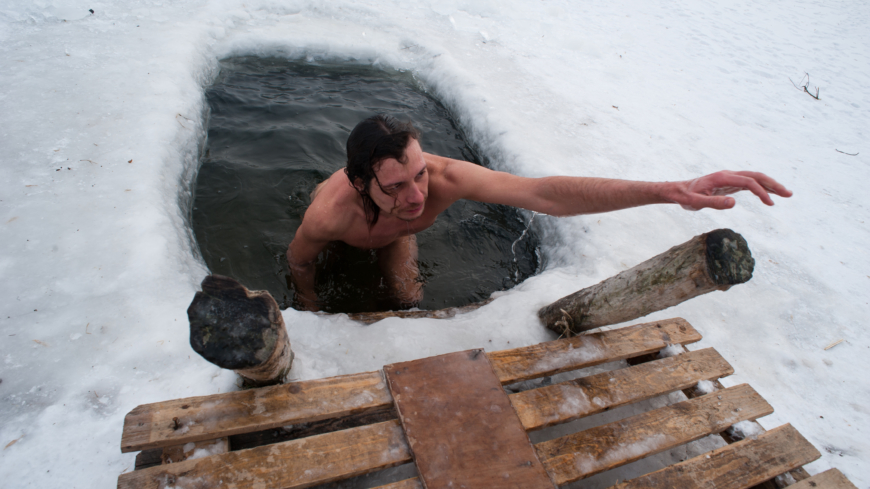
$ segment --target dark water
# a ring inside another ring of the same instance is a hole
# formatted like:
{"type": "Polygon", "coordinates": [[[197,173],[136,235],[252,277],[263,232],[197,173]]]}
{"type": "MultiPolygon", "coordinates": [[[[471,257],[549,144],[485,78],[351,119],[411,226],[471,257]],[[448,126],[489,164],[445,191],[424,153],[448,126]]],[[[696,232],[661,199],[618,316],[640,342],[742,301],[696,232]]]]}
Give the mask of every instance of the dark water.
{"type": "MultiPolygon", "coordinates": [[[[408,73],[383,71],[363,66],[296,63],[262,58],[237,58],[221,62],[220,76],[206,94],[211,109],[207,149],[197,176],[192,222],[202,256],[212,273],[234,277],[250,289],[267,289],[283,307],[294,307],[294,293],[289,282],[285,252],[310,201],[309,193],[322,181],[345,164],[345,142],[350,131],[360,120],[383,112],[414,123],[422,132],[421,143],[424,151],[481,164],[481,160],[443,106],[427,94],[408,73]]],[[[419,266],[424,285],[423,310],[463,305],[487,298],[494,291],[510,288],[536,272],[538,266],[537,237],[532,229],[517,242],[526,227],[523,217],[513,208],[462,201],[449,208],[432,227],[418,234],[419,266]]],[[[372,252],[334,243],[318,259],[317,290],[322,309],[329,312],[359,312],[393,309],[372,252]]]]}

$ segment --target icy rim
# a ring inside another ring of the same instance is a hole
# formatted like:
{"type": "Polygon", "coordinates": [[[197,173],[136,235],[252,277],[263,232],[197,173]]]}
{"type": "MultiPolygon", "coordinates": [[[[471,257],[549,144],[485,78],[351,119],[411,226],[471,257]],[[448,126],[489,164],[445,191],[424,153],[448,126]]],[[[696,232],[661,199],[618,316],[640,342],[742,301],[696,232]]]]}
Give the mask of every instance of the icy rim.
{"type": "Polygon", "coordinates": [[[672,205],[566,219],[535,218],[549,232],[548,269],[475,312],[448,320],[388,320],[364,328],[342,317],[324,318],[288,310],[285,319],[297,358],[291,377],[304,379],[377,369],[384,364],[475,347],[497,350],[554,339],[534,317],[539,306],[612,275],[704,231],[727,226],[745,235],[757,262],[755,277],[747,284],[697,299],[649,318],[684,316],[706,337],[697,347],[715,346],[738,372],[726,384],[750,382],[778,411],[761,422],[768,428],[790,421],[824,454],[811,473],[836,465],[859,487],[868,486],[868,379],[868,264],[866,131],[870,124],[868,5],[860,2],[795,2],[783,5],[631,2],[280,2],[263,0],[192,2],[146,0],[92,3],[0,0],[0,144],[5,178],[0,182],[3,296],[0,384],[0,475],[18,487],[114,487],[118,473],[132,469],[134,455],[118,451],[123,415],[140,403],[234,390],[234,377],[205,363],[187,346],[186,308],[206,270],[196,257],[184,219],[205,121],[203,89],[214,77],[218,58],[243,55],[342,60],[411,71],[456,114],[471,138],[500,168],[530,176],[566,174],[652,180],[683,179],[724,168],[766,171],[795,191],[795,197],[770,209],[745,196],[732,211],[688,213],[672,205]],[[810,88],[820,87],[820,101],[795,88],[807,72],[810,88]]]}

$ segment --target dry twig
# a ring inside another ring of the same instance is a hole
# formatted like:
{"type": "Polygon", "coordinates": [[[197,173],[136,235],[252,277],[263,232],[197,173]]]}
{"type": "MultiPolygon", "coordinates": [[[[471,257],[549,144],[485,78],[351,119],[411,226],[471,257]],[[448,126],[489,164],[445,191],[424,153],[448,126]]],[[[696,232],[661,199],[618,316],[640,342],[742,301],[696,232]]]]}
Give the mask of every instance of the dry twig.
{"type": "Polygon", "coordinates": [[[799,86],[797,85],[789,78],[793,85],[796,89],[801,90],[805,92],[809,95],[819,101],[819,89],[817,86],[815,89],[815,95],[808,90],[809,82],[809,74],[805,73],[804,77],[802,77],[801,82],[804,82],[799,86]],[[806,82],[803,80],[806,79],[806,82]]]}

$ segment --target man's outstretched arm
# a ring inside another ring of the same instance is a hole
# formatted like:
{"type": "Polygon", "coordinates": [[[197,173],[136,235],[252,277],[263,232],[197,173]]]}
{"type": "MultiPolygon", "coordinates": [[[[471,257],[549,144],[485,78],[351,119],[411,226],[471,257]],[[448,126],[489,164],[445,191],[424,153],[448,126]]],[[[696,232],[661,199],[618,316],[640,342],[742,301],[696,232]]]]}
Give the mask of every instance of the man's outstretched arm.
{"type": "Polygon", "coordinates": [[[734,199],[726,195],[748,189],[768,205],[773,205],[770,193],[783,197],[790,197],[792,193],[773,179],[761,173],[722,171],[689,181],[673,182],[644,182],[584,177],[563,177],[525,178],[501,172],[492,171],[476,165],[449,159],[445,168],[445,175],[456,193],[454,197],[515,206],[554,216],[565,216],[606,212],[645,205],[664,203],[677,203],[688,209],[697,210],[707,207],[718,209],[726,209],[735,206],[734,199]]]}

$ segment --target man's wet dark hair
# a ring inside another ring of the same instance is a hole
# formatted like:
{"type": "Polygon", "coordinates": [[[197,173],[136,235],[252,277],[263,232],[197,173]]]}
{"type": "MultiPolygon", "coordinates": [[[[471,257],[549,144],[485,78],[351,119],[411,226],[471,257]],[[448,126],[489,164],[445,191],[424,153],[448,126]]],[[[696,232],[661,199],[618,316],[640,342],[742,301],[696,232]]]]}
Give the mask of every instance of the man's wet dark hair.
{"type": "Polygon", "coordinates": [[[375,166],[385,159],[393,158],[405,165],[405,150],[411,139],[419,140],[419,133],[410,122],[402,122],[391,116],[379,114],[361,121],[351,132],[347,141],[347,164],[345,171],[352,185],[359,178],[363,184],[363,190],[357,189],[363,201],[365,215],[370,229],[377,223],[380,209],[369,195],[370,185],[373,179],[380,189],[389,195],[380,185],[375,173],[375,166]]]}

